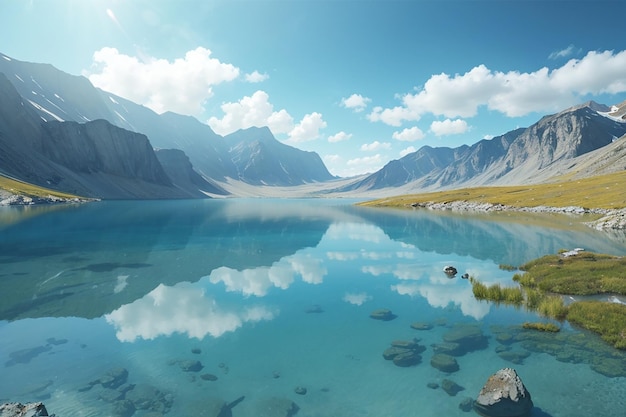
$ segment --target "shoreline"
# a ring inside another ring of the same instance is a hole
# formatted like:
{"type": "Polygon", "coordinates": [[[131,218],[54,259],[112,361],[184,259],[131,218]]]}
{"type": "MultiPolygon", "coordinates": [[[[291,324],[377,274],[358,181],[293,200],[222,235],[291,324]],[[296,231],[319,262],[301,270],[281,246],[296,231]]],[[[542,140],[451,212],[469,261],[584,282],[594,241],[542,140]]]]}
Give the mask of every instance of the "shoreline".
{"type": "Polygon", "coordinates": [[[408,208],[422,208],[432,210],[444,210],[466,212],[501,212],[512,211],[532,213],[551,213],[581,215],[588,214],[601,215],[600,219],[582,223],[596,230],[626,230],[626,208],[616,209],[587,208],[576,206],[557,207],[547,206],[522,207],[512,206],[508,206],[503,204],[481,203],[477,203],[465,201],[453,201],[449,202],[417,202],[405,205],[408,208]]]}

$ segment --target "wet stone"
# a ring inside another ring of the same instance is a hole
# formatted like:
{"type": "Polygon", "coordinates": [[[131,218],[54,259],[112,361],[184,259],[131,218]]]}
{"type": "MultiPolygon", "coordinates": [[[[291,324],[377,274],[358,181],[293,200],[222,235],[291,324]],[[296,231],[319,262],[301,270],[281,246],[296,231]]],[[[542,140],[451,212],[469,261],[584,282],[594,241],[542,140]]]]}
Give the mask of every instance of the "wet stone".
{"type": "Polygon", "coordinates": [[[203,369],[203,366],[201,362],[196,360],[183,360],[178,363],[180,369],[184,371],[185,372],[198,372],[203,369]]]}
{"type": "Polygon", "coordinates": [[[307,389],[306,388],[301,386],[297,386],[294,390],[295,393],[299,395],[306,395],[307,391],[307,389]]]}
{"type": "Polygon", "coordinates": [[[219,378],[217,376],[209,373],[206,373],[201,375],[201,379],[208,381],[215,381],[219,378]]]}
{"type": "Polygon", "coordinates": [[[432,356],[430,363],[433,367],[447,373],[451,373],[455,372],[459,370],[459,366],[455,358],[449,355],[439,353],[432,356]]]}
{"type": "Polygon", "coordinates": [[[464,390],[465,388],[459,385],[455,382],[449,379],[443,379],[441,384],[441,388],[449,395],[452,396],[456,396],[457,393],[464,390]]]}
{"type": "Polygon", "coordinates": [[[429,330],[433,328],[433,325],[429,323],[423,322],[415,322],[410,325],[410,326],[412,329],[419,330],[429,330]]]}
{"type": "Polygon", "coordinates": [[[377,309],[370,313],[370,317],[375,320],[388,321],[395,319],[397,316],[393,314],[391,310],[387,309],[377,309]]]}

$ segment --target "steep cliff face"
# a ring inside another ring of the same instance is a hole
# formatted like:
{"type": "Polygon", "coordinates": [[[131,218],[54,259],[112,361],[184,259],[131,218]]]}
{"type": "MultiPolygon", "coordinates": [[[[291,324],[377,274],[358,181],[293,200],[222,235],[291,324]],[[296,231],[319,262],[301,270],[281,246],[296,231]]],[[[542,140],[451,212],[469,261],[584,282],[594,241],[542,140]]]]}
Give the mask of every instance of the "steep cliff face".
{"type": "Polygon", "coordinates": [[[0,173],[34,184],[87,197],[114,199],[155,198],[188,198],[190,194],[174,186],[158,160],[146,136],[115,127],[103,119],[83,124],[73,122],[43,121],[32,106],[22,98],[4,75],[0,74],[0,163],[0,173]]]}
{"type": "Polygon", "coordinates": [[[104,120],[98,120],[81,124],[74,122],[59,122],[53,121],[42,124],[47,136],[42,145],[42,153],[51,160],[77,173],[95,173],[99,172],[132,179],[134,178],[170,187],[172,183],[160,164],[146,136],[119,128],[104,120]]]}
{"type": "Polygon", "coordinates": [[[225,195],[229,193],[218,186],[209,182],[195,171],[191,163],[189,158],[183,151],[175,149],[159,149],[155,151],[160,163],[168,176],[176,187],[189,193],[190,196],[199,197],[203,197],[209,194],[225,195]]]}

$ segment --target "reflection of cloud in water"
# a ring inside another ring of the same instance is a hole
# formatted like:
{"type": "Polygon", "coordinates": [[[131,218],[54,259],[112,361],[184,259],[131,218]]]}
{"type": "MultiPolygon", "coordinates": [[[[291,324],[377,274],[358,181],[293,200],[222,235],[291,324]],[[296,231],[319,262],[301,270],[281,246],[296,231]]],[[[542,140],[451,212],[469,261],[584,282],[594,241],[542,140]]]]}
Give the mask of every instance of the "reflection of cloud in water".
{"type": "Polygon", "coordinates": [[[358,259],[359,255],[358,253],[354,252],[327,252],[327,258],[331,260],[344,261],[349,261],[358,259]]]}
{"type": "Polygon", "coordinates": [[[208,335],[218,337],[227,332],[234,331],[245,323],[273,319],[275,313],[264,307],[260,306],[245,307],[238,310],[227,311],[219,306],[215,300],[206,296],[203,289],[194,284],[186,283],[180,283],[172,287],[161,284],[148,294],[132,303],[124,305],[105,316],[106,321],[114,326],[117,330],[116,335],[119,340],[125,342],[134,342],[137,338],[152,339],[161,336],[168,336],[174,333],[186,334],[190,337],[201,339],[208,335]]]}
{"type": "Polygon", "coordinates": [[[388,274],[393,272],[393,267],[389,265],[372,265],[368,266],[363,266],[360,270],[364,273],[370,274],[374,276],[379,276],[384,274],[388,274]]]}
{"type": "Polygon", "coordinates": [[[365,293],[346,293],[343,298],[343,301],[345,301],[351,304],[359,306],[363,304],[368,301],[372,300],[372,297],[368,295],[365,293]]]}
{"type": "Polygon", "coordinates": [[[389,240],[382,229],[374,225],[359,223],[349,223],[335,223],[330,225],[324,236],[325,238],[333,240],[342,240],[347,239],[357,241],[361,241],[373,243],[379,243],[383,241],[389,240]]]}
{"type": "Polygon", "coordinates": [[[461,310],[464,315],[472,317],[478,321],[488,314],[489,310],[489,304],[475,299],[470,286],[462,289],[454,288],[447,292],[444,287],[440,285],[422,285],[414,283],[402,283],[391,286],[391,289],[401,295],[408,295],[412,297],[420,295],[425,298],[431,306],[436,307],[443,308],[447,306],[451,303],[460,307],[461,310]]]}
{"type": "Polygon", "coordinates": [[[127,280],[129,277],[129,275],[119,275],[118,277],[117,275],[117,280],[116,284],[114,288],[114,293],[117,294],[124,290],[124,289],[128,284],[127,280]]]}
{"type": "Polygon", "coordinates": [[[321,261],[309,255],[297,253],[283,258],[269,267],[262,267],[240,271],[226,267],[221,267],[212,271],[208,278],[211,283],[216,284],[223,282],[227,291],[240,292],[246,295],[253,295],[259,297],[265,296],[270,288],[274,287],[286,289],[293,283],[295,275],[299,274],[304,282],[312,284],[319,284],[323,282],[323,277],[327,274],[327,270],[321,265],[321,261]]]}

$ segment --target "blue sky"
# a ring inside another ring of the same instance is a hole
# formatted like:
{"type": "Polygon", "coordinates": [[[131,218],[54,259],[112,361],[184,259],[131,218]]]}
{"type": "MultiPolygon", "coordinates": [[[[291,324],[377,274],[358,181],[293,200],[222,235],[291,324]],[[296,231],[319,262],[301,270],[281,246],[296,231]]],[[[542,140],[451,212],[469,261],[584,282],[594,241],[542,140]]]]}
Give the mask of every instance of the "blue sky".
{"type": "Polygon", "coordinates": [[[269,126],[279,140],[298,148],[318,152],[333,175],[346,176],[375,171],[388,162],[425,145],[457,147],[530,125],[542,116],[591,99],[610,105],[626,101],[626,43],[623,36],[626,1],[449,1],[285,0],[281,1],[139,0],[0,0],[0,52],[19,60],[49,63],[68,73],[87,76],[93,84],[161,112],[169,110],[194,116],[222,135],[249,126],[269,126]]]}

